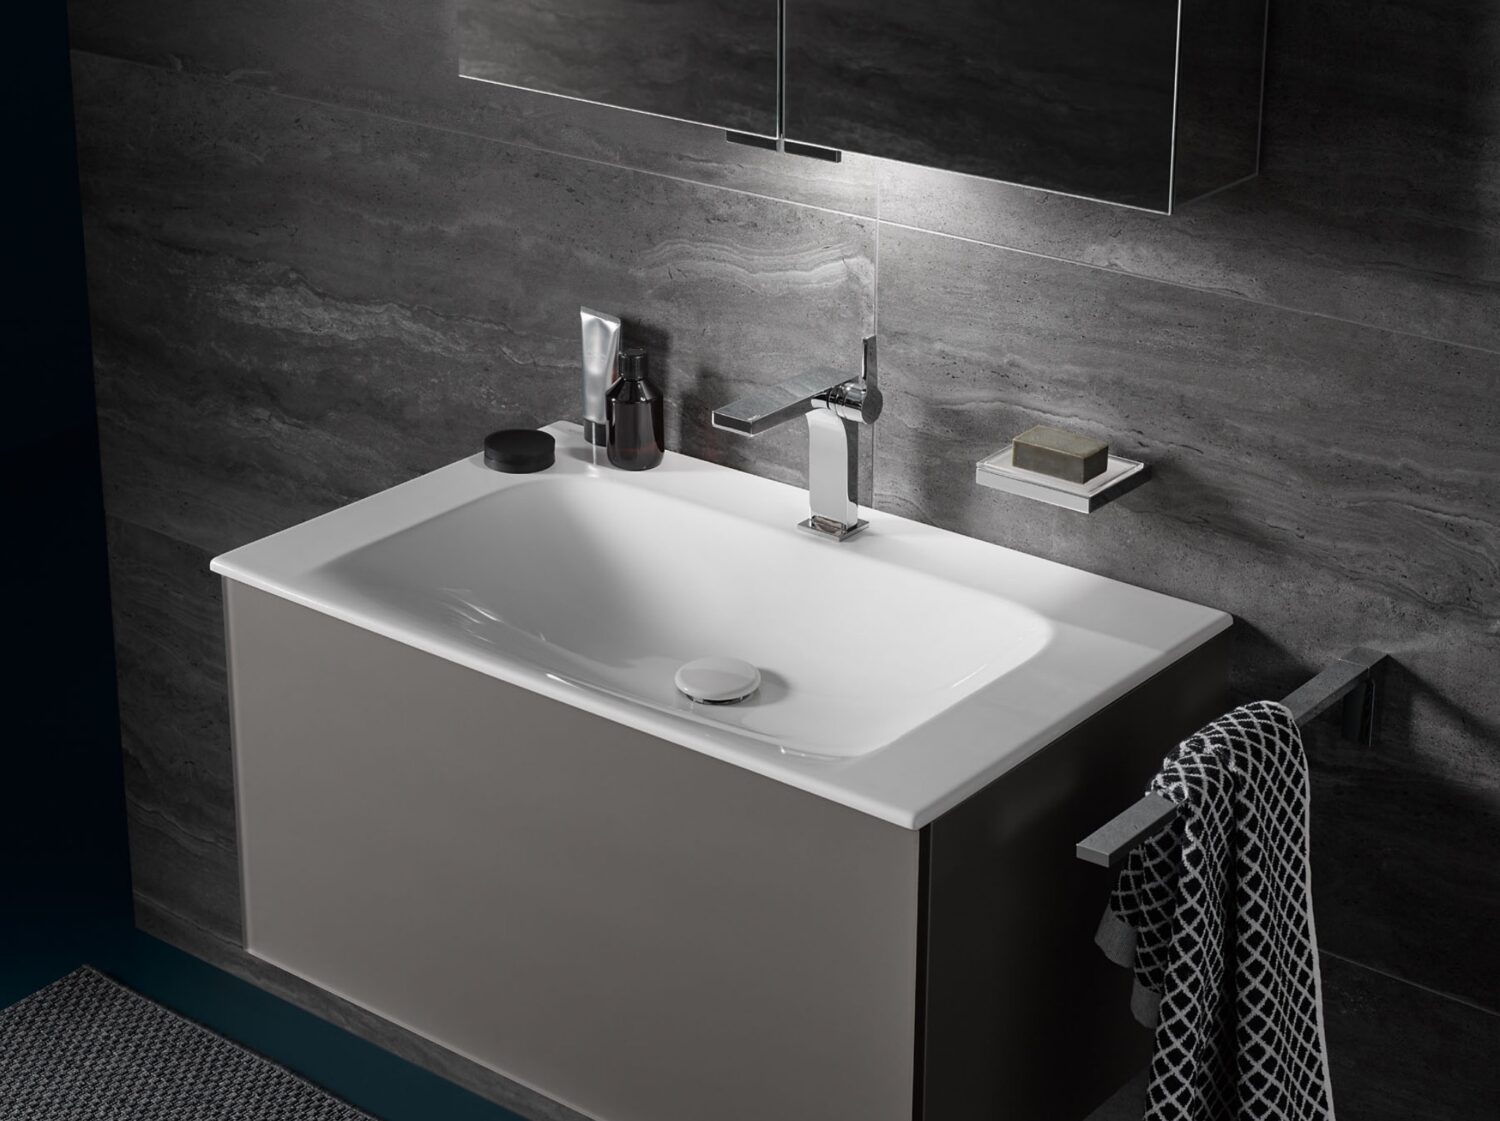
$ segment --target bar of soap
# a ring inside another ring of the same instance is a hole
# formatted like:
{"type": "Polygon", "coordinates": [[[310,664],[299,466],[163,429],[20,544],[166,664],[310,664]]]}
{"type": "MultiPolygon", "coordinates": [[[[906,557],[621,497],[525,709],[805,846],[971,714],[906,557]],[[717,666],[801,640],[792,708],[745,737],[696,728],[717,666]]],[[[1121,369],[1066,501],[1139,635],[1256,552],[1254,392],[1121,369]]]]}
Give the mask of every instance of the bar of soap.
{"type": "Polygon", "coordinates": [[[1108,466],[1109,452],[1107,443],[1042,424],[1029,429],[1014,440],[1012,462],[1015,467],[1075,483],[1084,483],[1104,472],[1108,466]]]}

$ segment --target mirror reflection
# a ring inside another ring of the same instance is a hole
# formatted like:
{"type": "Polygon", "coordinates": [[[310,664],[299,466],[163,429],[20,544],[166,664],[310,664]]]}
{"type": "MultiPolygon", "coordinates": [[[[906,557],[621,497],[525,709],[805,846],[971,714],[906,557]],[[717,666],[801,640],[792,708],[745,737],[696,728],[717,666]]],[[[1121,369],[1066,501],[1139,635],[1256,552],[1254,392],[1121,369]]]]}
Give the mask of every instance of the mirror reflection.
{"type": "Polygon", "coordinates": [[[772,137],[777,130],[777,0],[458,0],[460,74],[473,78],[772,137]]]}

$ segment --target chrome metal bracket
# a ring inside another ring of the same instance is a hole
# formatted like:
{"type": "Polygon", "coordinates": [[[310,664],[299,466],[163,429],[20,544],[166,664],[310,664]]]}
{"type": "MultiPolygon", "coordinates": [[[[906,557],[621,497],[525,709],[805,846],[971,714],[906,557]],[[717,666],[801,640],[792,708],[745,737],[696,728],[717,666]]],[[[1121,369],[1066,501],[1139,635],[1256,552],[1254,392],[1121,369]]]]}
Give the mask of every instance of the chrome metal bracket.
{"type": "Polygon", "coordinates": [[[867,528],[869,524],[868,520],[858,519],[853,525],[847,525],[834,519],[815,516],[811,516],[796,524],[798,528],[822,538],[838,541],[845,541],[867,528]]]}

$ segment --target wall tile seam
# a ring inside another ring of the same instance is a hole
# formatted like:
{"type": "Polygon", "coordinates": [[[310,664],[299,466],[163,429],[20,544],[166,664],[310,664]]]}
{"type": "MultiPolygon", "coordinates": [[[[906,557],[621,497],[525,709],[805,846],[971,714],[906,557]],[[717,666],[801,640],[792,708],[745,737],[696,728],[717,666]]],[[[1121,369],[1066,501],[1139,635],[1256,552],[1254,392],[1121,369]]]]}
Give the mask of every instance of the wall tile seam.
{"type": "Polygon", "coordinates": [[[508,149],[550,156],[555,158],[685,185],[872,224],[876,216],[796,200],[655,170],[497,137],[406,115],[381,112],[373,109],[274,88],[232,81],[213,72],[176,69],[146,61],[72,47],[72,55],[97,58],[190,81],[210,83],[218,86],[317,107],[325,110],[391,122],[508,149]]]}
{"type": "Polygon", "coordinates": [[[1376,966],[1325,948],[1319,948],[1320,955],[1334,959],[1343,963],[1366,971],[1386,979],[1421,991],[1433,997],[1454,1003],[1474,1011],[1491,1017],[1500,1018],[1500,1010],[1494,1009],[1465,997],[1446,991],[1432,988],[1419,982],[1389,972],[1376,966]]]}
{"type": "Polygon", "coordinates": [[[1008,252],[1204,295],[1490,355],[1500,356],[1500,350],[1267,300],[1261,300],[1212,287],[1199,286],[1142,273],[934,229],[878,218],[880,185],[875,184],[877,214],[863,214],[633,166],[496,137],[433,122],[266,87],[238,83],[211,72],[178,70],[154,63],[73,47],[72,55],[95,57],[124,65],[319,107],[325,110],[393,122],[510,149],[524,151],[789,207],[951,240],[980,247],[1008,252]]]}
{"type": "Polygon", "coordinates": [[[131,893],[133,907],[132,922],[136,929],[142,929],[139,919],[141,910],[165,917],[166,922],[191,929],[200,937],[221,945],[243,951],[243,946],[235,940],[184,914],[139,886],[132,884],[131,893]]]}
{"type": "MultiPolygon", "coordinates": [[[[217,555],[200,544],[178,534],[149,524],[139,518],[116,512],[111,509],[110,495],[106,493],[104,504],[104,515],[106,522],[115,521],[125,526],[147,533],[171,543],[190,549],[205,559],[204,572],[209,571],[207,562],[217,555]]],[[[350,498],[350,503],[357,500],[350,498]]]]}
{"type": "Polygon", "coordinates": [[[921,235],[950,240],[973,246],[1085,269],[1130,281],[1157,285],[1241,304],[1317,319],[1379,333],[1452,347],[1487,356],[1500,357],[1500,350],[1371,322],[1343,317],[1311,309],[1245,296],[1218,288],[1194,285],[1145,274],[951,233],[880,219],[878,225],[921,235]]]}

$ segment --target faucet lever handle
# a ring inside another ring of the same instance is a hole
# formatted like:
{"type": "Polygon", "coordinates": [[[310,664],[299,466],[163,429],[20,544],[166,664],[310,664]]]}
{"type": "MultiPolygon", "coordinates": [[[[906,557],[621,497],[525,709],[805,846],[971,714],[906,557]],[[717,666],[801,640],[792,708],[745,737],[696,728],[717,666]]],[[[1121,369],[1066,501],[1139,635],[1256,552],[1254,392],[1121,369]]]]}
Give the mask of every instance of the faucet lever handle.
{"type": "Polygon", "coordinates": [[[875,423],[883,409],[883,396],[879,388],[876,335],[864,337],[861,373],[856,381],[852,379],[833,388],[824,395],[830,409],[842,418],[867,425],[875,423]]]}

